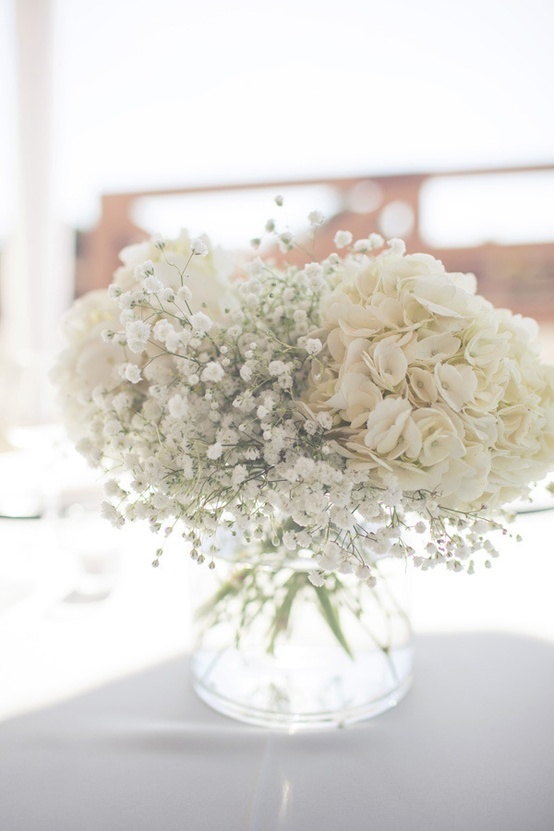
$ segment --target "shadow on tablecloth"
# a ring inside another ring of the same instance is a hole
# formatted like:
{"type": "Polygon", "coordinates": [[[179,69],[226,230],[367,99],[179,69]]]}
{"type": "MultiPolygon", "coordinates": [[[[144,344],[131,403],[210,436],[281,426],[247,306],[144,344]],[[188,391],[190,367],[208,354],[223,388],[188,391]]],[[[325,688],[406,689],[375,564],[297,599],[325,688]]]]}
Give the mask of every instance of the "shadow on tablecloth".
{"type": "Polygon", "coordinates": [[[416,679],[412,690],[396,709],[364,723],[340,730],[290,735],[242,725],[209,710],[192,692],[186,655],[46,709],[0,724],[0,813],[5,831],[231,831],[486,831],[552,831],[554,824],[554,644],[522,636],[488,633],[420,636],[417,641],[416,679]]]}

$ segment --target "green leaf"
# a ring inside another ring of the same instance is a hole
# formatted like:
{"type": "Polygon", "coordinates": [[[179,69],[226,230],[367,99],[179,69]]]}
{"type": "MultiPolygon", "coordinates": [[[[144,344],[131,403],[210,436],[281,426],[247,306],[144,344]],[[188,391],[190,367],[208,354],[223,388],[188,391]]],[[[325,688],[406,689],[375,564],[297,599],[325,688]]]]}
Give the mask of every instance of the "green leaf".
{"type": "Polygon", "coordinates": [[[318,587],[314,586],[315,591],[321,607],[323,615],[327,622],[331,630],[338,641],[350,658],[354,658],[347,641],[342,630],[338,614],[330,600],[329,593],[325,586],[318,587]]]}
{"type": "Polygon", "coordinates": [[[271,636],[267,650],[269,654],[273,654],[276,640],[279,634],[285,632],[287,629],[293,602],[298,592],[305,584],[305,576],[302,574],[293,574],[284,585],[288,587],[282,603],[276,610],[275,615],[271,629],[271,636]]]}
{"type": "Polygon", "coordinates": [[[206,616],[211,612],[214,611],[224,598],[229,595],[236,594],[240,591],[248,570],[244,571],[234,575],[232,578],[223,583],[215,593],[201,606],[196,610],[196,617],[200,619],[206,616]]]}

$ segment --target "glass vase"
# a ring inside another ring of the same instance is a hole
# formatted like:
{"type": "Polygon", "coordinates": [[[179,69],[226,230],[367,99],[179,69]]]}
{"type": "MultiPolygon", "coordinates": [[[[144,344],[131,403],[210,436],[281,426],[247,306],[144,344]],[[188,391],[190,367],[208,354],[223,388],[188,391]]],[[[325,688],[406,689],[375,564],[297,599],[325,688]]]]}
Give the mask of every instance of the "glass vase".
{"type": "Polygon", "coordinates": [[[214,558],[214,567],[194,566],[193,599],[195,610],[195,637],[192,659],[193,684],[198,696],[215,710],[248,723],[271,728],[292,729],[338,727],[374,716],[394,706],[408,691],[412,675],[412,633],[409,616],[410,575],[404,559],[383,558],[372,567],[377,579],[374,587],[350,574],[332,574],[321,587],[312,584],[308,576],[314,565],[307,559],[290,560],[290,553],[272,552],[271,557],[258,554],[248,562],[233,562],[228,556],[214,558]]]}

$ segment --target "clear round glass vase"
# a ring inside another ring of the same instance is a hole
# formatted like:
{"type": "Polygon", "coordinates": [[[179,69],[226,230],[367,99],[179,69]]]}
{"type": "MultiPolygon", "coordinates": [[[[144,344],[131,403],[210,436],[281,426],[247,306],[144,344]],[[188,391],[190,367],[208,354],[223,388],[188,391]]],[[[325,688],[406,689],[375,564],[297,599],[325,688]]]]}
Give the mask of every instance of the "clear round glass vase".
{"type": "Polygon", "coordinates": [[[337,727],[375,716],[397,704],[409,689],[412,676],[412,633],[409,616],[410,574],[405,560],[384,558],[373,568],[378,580],[373,587],[351,575],[338,574],[328,577],[324,586],[315,587],[307,577],[314,565],[308,560],[291,560],[272,552],[271,557],[259,555],[246,564],[215,557],[215,568],[194,567],[193,595],[195,636],[192,657],[193,684],[198,696],[215,710],[248,723],[282,730],[337,727]]]}

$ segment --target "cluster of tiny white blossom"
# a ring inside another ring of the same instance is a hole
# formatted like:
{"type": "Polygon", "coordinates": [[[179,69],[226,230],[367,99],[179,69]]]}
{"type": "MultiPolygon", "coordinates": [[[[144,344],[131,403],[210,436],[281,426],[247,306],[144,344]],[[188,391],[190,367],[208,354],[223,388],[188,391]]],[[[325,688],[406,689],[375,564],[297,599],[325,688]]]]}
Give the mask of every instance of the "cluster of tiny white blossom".
{"type": "MultiPolygon", "coordinates": [[[[246,544],[285,549],[291,556],[313,556],[312,583],[322,586],[330,572],[352,573],[373,583],[372,565],[383,556],[409,558],[424,569],[443,564],[455,571],[473,571],[475,554],[483,552],[487,565],[496,553],[488,532],[505,528],[487,510],[502,487],[510,498],[524,492],[533,477],[546,473],[554,458],[554,407],[551,375],[546,376],[513,319],[496,315],[488,303],[480,325],[468,276],[446,274],[439,263],[423,255],[406,256],[399,240],[387,244],[376,234],[354,242],[349,232],[338,232],[334,245],[348,252],[302,266],[272,265],[258,258],[233,279],[231,261],[205,238],[192,241],[184,231],[176,240],[159,240],[126,249],[110,289],[78,300],[67,321],[68,346],[55,369],[68,426],[88,462],[110,471],[104,514],[115,524],[144,519],[163,537],[178,529],[198,563],[210,558],[222,529],[246,544]],[[482,449],[495,459],[494,476],[482,449]],[[515,400],[525,390],[522,408],[515,400]],[[518,482],[513,482],[516,457],[518,482]]],[[[266,227],[284,252],[296,244],[293,235],[269,222],[266,227]]],[[[309,217],[314,236],[324,217],[316,210],[309,217]]]]}

